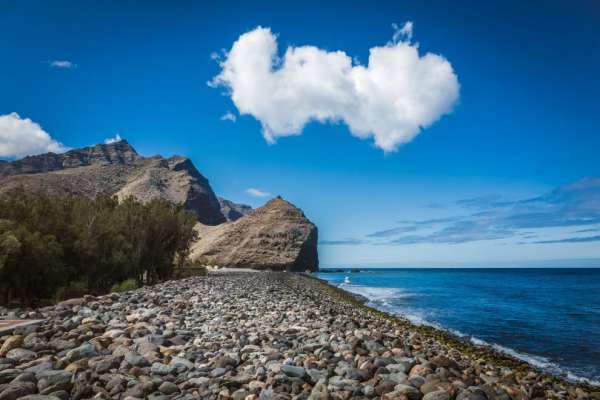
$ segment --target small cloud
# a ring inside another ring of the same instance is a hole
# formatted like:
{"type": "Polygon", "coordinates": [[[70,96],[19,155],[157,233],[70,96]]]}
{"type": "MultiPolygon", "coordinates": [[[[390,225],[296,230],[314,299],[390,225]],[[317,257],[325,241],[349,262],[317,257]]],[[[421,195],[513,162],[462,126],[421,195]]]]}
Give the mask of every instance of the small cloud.
{"type": "Polygon", "coordinates": [[[580,243],[595,242],[600,241],[600,235],[595,236],[579,237],[573,237],[560,239],[552,240],[537,241],[528,243],[519,243],[522,244],[546,244],[569,243],[580,243]]]}
{"type": "Polygon", "coordinates": [[[600,232],[600,228],[591,228],[587,229],[583,229],[575,231],[574,233],[587,233],[596,232],[600,232]]]}
{"type": "Polygon", "coordinates": [[[110,144],[118,142],[122,140],[122,137],[117,133],[114,138],[106,138],[104,142],[106,144],[110,144]]]}
{"type": "Polygon", "coordinates": [[[220,117],[220,120],[223,121],[227,121],[236,122],[237,118],[235,114],[234,115],[231,111],[227,111],[224,115],[220,117]]]}
{"type": "Polygon", "coordinates": [[[49,65],[54,68],[67,69],[72,69],[77,67],[77,65],[72,62],[68,60],[54,60],[49,62],[49,65]]]}
{"type": "Polygon", "coordinates": [[[392,42],[394,44],[403,41],[409,42],[412,40],[413,32],[413,21],[408,21],[401,27],[393,22],[392,27],[394,31],[392,42]]]}
{"type": "Polygon", "coordinates": [[[324,240],[319,242],[320,245],[358,245],[366,243],[362,240],[350,238],[349,239],[335,240],[324,240]]]}
{"type": "MultiPolygon", "coordinates": [[[[520,237],[527,239],[541,236],[539,231],[530,231],[547,228],[580,228],[576,233],[596,232],[600,223],[600,177],[588,177],[567,185],[559,187],[552,191],[537,197],[514,201],[507,200],[500,196],[492,195],[460,200],[456,203],[467,208],[475,208],[476,212],[461,216],[424,220],[408,220],[398,221],[402,226],[367,234],[366,237],[385,239],[381,244],[445,243],[452,244],[484,240],[506,239],[520,237]],[[414,230],[415,234],[406,235],[414,230]],[[428,229],[424,233],[421,229],[428,229]]],[[[586,237],[571,237],[565,239],[532,241],[525,244],[574,243],[599,241],[599,236],[590,236],[586,237]]]]}
{"type": "Polygon", "coordinates": [[[504,207],[508,207],[515,204],[515,202],[506,200],[501,195],[493,194],[491,195],[487,195],[471,198],[463,199],[456,201],[457,205],[467,208],[484,209],[497,208],[504,207]]]}
{"type": "Polygon", "coordinates": [[[395,236],[402,233],[413,232],[419,230],[419,226],[415,225],[408,226],[403,226],[374,232],[366,235],[367,237],[380,238],[395,236]]]}
{"type": "Polygon", "coordinates": [[[431,209],[442,209],[446,207],[445,205],[440,203],[434,202],[427,204],[424,206],[431,209]]]}
{"type": "Polygon", "coordinates": [[[50,152],[59,153],[65,152],[70,149],[61,143],[55,140],[37,123],[28,118],[21,118],[19,114],[14,112],[6,115],[0,115],[0,157],[11,158],[20,157],[50,152]]]}
{"type": "Polygon", "coordinates": [[[247,194],[254,197],[266,197],[271,196],[271,194],[267,192],[265,192],[259,189],[255,188],[250,188],[246,190],[246,192],[247,194]]]}

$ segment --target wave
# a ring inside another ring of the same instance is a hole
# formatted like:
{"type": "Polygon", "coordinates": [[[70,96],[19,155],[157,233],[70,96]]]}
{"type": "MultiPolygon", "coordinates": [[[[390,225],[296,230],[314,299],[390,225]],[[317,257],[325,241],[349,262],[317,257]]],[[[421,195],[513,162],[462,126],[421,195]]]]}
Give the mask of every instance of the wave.
{"type": "Polygon", "coordinates": [[[407,307],[403,307],[397,304],[399,300],[406,299],[412,297],[419,296],[419,294],[412,293],[400,288],[388,288],[360,285],[348,283],[342,283],[337,286],[344,290],[361,295],[368,299],[369,305],[382,311],[397,315],[416,325],[421,325],[428,326],[451,333],[456,336],[469,341],[474,345],[478,347],[485,347],[522,361],[546,373],[557,376],[560,376],[571,382],[578,383],[583,383],[594,386],[600,386],[600,381],[580,376],[565,368],[545,357],[517,351],[511,348],[495,343],[489,343],[481,339],[454,329],[447,328],[433,321],[421,312],[413,310],[407,307]]]}
{"type": "Polygon", "coordinates": [[[387,288],[357,285],[349,283],[341,283],[339,287],[350,292],[361,295],[365,297],[371,301],[387,301],[391,299],[396,299],[407,298],[413,295],[399,288],[387,288]]]}

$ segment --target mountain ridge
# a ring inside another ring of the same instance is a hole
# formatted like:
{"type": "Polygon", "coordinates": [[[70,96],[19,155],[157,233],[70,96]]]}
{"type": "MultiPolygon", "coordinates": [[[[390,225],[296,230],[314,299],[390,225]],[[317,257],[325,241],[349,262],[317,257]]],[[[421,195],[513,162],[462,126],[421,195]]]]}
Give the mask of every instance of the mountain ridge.
{"type": "Polygon", "coordinates": [[[101,194],[113,195],[121,198],[132,196],[144,201],[159,197],[164,198],[174,203],[180,203],[196,213],[199,221],[208,225],[216,225],[226,221],[220,209],[220,204],[207,178],[198,171],[190,159],[180,156],[165,158],[161,156],[143,157],[125,140],[112,143],[102,144],[71,150],[61,154],[49,153],[27,157],[14,161],[0,163],[0,193],[19,187],[31,190],[41,190],[58,193],[67,193],[80,196],[95,197],[101,194]]]}

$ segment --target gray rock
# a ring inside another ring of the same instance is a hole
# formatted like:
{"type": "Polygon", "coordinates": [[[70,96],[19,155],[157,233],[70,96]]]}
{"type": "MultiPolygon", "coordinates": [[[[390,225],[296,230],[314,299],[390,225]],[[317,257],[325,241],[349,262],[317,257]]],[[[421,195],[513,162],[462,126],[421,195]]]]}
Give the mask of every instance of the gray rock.
{"type": "Polygon", "coordinates": [[[308,369],[307,372],[313,382],[316,383],[321,380],[327,380],[328,376],[328,371],[326,370],[312,369],[308,369]]]}
{"type": "Polygon", "coordinates": [[[124,359],[129,365],[136,366],[144,366],[148,365],[148,361],[143,357],[136,353],[132,352],[128,352],[124,354],[124,359]]]}
{"type": "Polygon", "coordinates": [[[41,390],[46,387],[51,386],[71,383],[73,376],[71,372],[63,370],[47,370],[37,374],[38,384],[38,388],[41,390]]]}
{"type": "Polygon", "coordinates": [[[32,382],[11,382],[4,390],[0,391],[0,400],[15,400],[24,396],[36,393],[36,385],[32,382]]]}
{"type": "Polygon", "coordinates": [[[169,361],[169,365],[172,365],[176,367],[184,367],[183,371],[188,370],[192,370],[194,367],[194,363],[184,358],[178,357],[172,357],[170,363],[169,361]]]}
{"type": "Polygon", "coordinates": [[[449,393],[443,390],[439,390],[441,391],[436,391],[425,394],[425,395],[422,400],[450,400],[451,397],[450,397],[449,393]]]}
{"type": "Polygon", "coordinates": [[[394,391],[392,392],[396,396],[404,396],[410,400],[417,400],[421,399],[421,393],[415,388],[411,386],[403,384],[399,384],[394,387],[394,391]]]}
{"type": "Polygon", "coordinates": [[[158,390],[162,393],[167,395],[171,395],[172,394],[177,393],[180,391],[179,387],[175,384],[171,382],[165,381],[159,386],[158,390]]]}
{"type": "Polygon", "coordinates": [[[224,368],[221,367],[213,369],[210,373],[210,376],[214,378],[219,377],[225,374],[228,371],[224,368]]]}
{"type": "Polygon", "coordinates": [[[165,375],[172,374],[176,369],[177,368],[173,365],[167,365],[160,363],[156,362],[152,364],[151,368],[151,372],[154,374],[161,375],[165,375]]]}
{"type": "Polygon", "coordinates": [[[14,369],[5,369],[7,370],[0,371],[0,384],[8,383],[16,378],[20,375],[21,375],[23,371],[22,370],[14,369]]]}
{"type": "Polygon", "coordinates": [[[284,365],[281,367],[281,371],[286,374],[286,375],[291,377],[302,378],[306,375],[306,370],[302,367],[295,366],[289,365],[284,365]]]}
{"type": "Polygon", "coordinates": [[[42,362],[33,366],[24,369],[25,372],[30,372],[36,374],[40,373],[40,372],[53,369],[53,363],[49,361],[45,362],[42,362]]]}
{"type": "Polygon", "coordinates": [[[72,349],[76,347],[76,343],[74,340],[54,339],[48,343],[48,346],[55,349],[55,350],[60,352],[60,351],[72,349]]]}
{"type": "Polygon", "coordinates": [[[73,362],[82,359],[90,358],[96,356],[98,354],[94,346],[88,343],[84,344],[68,351],[65,358],[67,362],[73,362]]]}
{"type": "Polygon", "coordinates": [[[15,348],[7,352],[6,357],[14,360],[20,363],[31,361],[37,358],[37,354],[33,351],[21,348],[15,348]]]}

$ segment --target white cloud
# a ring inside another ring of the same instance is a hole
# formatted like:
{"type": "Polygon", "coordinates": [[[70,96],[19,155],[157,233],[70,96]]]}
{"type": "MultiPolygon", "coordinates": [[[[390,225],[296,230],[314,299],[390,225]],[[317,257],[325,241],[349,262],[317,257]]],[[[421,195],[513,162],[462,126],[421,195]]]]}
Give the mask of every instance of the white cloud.
{"type": "Polygon", "coordinates": [[[69,69],[76,68],[76,64],[68,60],[54,60],[49,63],[51,67],[65,69],[69,69]]]}
{"type": "Polygon", "coordinates": [[[265,139],[272,143],[279,137],[301,134],[304,127],[309,121],[330,122],[344,122],[354,136],[364,139],[373,137],[376,146],[386,151],[393,151],[419,134],[422,128],[428,127],[453,108],[459,98],[459,83],[451,64],[442,56],[430,53],[420,55],[416,44],[410,43],[413,27],[411,22],[396,30],[394,41],[383,46],[371,48],[367,66],[353,63],[352,58],[343,51],[326,51],[313,46],[288,47],[283,57],[279,59],[277,39],[270,29],[259,27],[240,36],[220,62],[221,72],[209,82],[209,86],[222,86],[228,89],[228,93],[241,115],[250,114],[261,122],[265,139]]]}
{"type": "Polygon", "coordinates": [[[122,140],[122,137],[117,133],[114,138],[106,138],[104,142],[106,144],[110,144],[118,142],[122,140]]]}
{"type": "Polygon", "coordinates": [[[15,112],[8,114],[0,115],[0,157],[6,157],[10,158],[49,152],[60,153],[69,149],[55,140],[38,124],[27,118],[22,118],[15,112]]]}
{"type": "Polygon", "coordinates": [[[237,122],[236,121],[237,119],[236,115],[229,111],[227,111],[224,115],[220,117],[220,120],[225,121],[237,122]]]}
{"type": "Polygon", "coordinates": [[[246,190],[246,192],[247,194],[254,197],[267,197],[271,195],[270,193],[259,190],[261,189],[254,188],[250,188],[246,190]]]}
{"type": "Polygon", "coordinates": [[[412,21],[408,21],[400,28],[396,23],[392,24],[392,28],[394,29],[393,42],[395,44],[403,40],[410,42],[412,40],[413,32],[413,28],[414,26],[412,21]]]}

